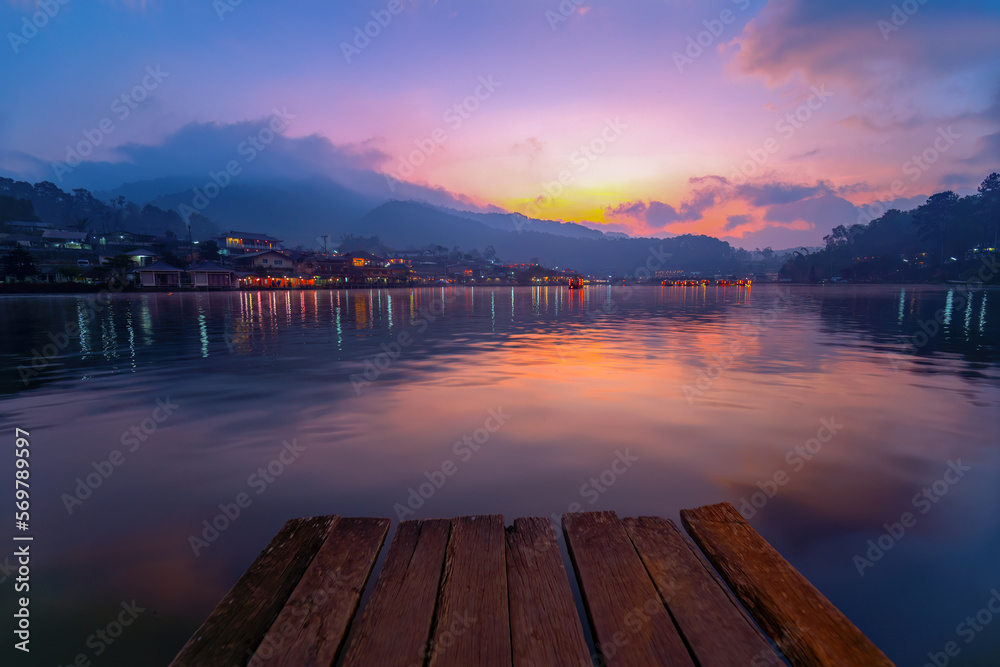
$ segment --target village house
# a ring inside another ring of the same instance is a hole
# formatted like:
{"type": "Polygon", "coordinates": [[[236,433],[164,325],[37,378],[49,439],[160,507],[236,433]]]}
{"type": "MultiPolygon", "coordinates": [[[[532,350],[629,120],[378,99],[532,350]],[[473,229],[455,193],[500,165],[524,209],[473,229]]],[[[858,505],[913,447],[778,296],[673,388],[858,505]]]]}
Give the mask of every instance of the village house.
{"type": "Polygon", "coordinates": [[[273,250],[241,254],[232,258],[234,267],[239,271],[256,271],[263,270],[270,273],[292,274],[295,269],[295,262],[289,255],[273,250]]]}
{"type": "Polygon", "coordinates": [[[169,265],[162,261],[158,261],[147,266],[139,268],[136,272],[139,276],[141,286],[146,287],[176,288],[180,286],[182,269],[169,265]]]}
{"type": "Polygon", "coordinates": [[[204,262],[189,269],[193,287],[205,289],[228,289],[233,287],[235,283],[234,278],[234,274],[232,270],[211,262],[204,262]]]}
{"type": "Polygon", "coordinates": [[[263,233],[243,232],[232,230],[222,236],[216,238],[222,256],[238,256],[280,249],[281,240],[263,233]]]}

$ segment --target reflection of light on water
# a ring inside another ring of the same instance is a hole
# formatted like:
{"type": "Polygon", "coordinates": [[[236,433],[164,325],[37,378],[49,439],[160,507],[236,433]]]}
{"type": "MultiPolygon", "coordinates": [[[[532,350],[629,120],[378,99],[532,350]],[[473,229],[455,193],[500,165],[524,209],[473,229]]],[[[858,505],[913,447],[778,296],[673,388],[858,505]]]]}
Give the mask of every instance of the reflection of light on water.
{"type": "MultiPolygon", "coordinates": [[[[207,329],[205,317],[203,313],[199,312],[198,318],[202,357],[206,359],[209,355],[209,345],[207,333],[207,329]]],[[[198,311],[201,311],[200,306],[198,311]]]]}
{"type": "Polygon", "coordinates": [[[974,305],[975,294],[969,294],[966,306],[964,323],[964,327],[967,341],[969,338],[969,333],[971,325],[971,318],[974,305]]]}
{"type": "Polygon", "coordinates": [[[946,302],[944,318],[944,324],[950,326],[953,309],[953,303],[954,291],[953,289],[948,292],[946,299],[946,302]]]}
{"type": "Polygon", "coordinates": [[[494,332],[496,331],[496,320],[495,297],[495,290],[491,290],[491,331],[494,332]]]}
{"type": "Polygon", "coordinates": [[[128,333],[128,341],[130,353],[130,359],[132,372],[135,373],[137,369],[136,359],[135,338],[135,331],[132,320],[132,313],[130,308],[126,310],[126,326],[128,333]]]}
{"type": "Polygon", "coordinates": [[[906,290],[902,289],[900,293],[899,300],[898,313],[897,324],[902,324],[904,313],[904,309],[906,290]]]}
{"type": "Polygon", "coordinates": [[[986,309],[987,305],[988,293],[987,292],[983,292],[982,302],[980,306],[979,328],[979,332],[982,333],[984,332],[986,320],[986,309]]]}
{"type": "Polygon", "coordinates": [[[105,359],[112,360],[118,358],[117,349],[117,334],[115,326],[112,303],[105,308],[105,314],[101,321],[102,349],[103,355],[105,359]]]}
{"type": "Polygon", "coordinates": [[[84,361],[88,357],[91,351],[90,346],[90,340],[89,319],[86,313],[87,310],[83,301],[77,301],[78,328],[79,330],[79,342],[81,350],[81,357],[84,361]]]}
{"type": "Polygon", "coordinates": [[[153,341],[152,334],[152,320],[149,305],[149,294],[143,294],[141,299],[140,310],[140,321],[143,334],[143,344],[147,346],[152,345],[153,341]]]}
{"type": "Polygon", "coordinates": [[[387,327],[390,333],[391,333],[393,326],[392,296],[388,294],[386,295],[387,307],[387,327]]]}

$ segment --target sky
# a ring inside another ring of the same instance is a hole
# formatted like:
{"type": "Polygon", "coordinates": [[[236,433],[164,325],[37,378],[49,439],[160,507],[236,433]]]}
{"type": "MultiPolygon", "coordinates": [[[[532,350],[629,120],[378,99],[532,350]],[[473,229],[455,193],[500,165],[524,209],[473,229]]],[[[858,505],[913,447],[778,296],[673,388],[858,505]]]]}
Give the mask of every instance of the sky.
{"type": "Polygon", "coordinates": [[[834,225],[865,222],[889,207],[912,208],[942,189],[970,195],[987,174],[1000,168],[1000,1],[750,0],[395,0],[279,3],[260,0],[3,0],[0,16],[3,91],[0,101],[0,174],[32,181],[50,180],[63,187],[113,188],[123,182],[223,168],[245,139],[270,125],[278,131],[271,155],[290,176],[324,175],[353,187],[395,196],[429,193],[468,208],[519,212],[538,218],[582,222],[599,229],[645,235],[710,234],[744,247],[817,245],[834,225]]]}

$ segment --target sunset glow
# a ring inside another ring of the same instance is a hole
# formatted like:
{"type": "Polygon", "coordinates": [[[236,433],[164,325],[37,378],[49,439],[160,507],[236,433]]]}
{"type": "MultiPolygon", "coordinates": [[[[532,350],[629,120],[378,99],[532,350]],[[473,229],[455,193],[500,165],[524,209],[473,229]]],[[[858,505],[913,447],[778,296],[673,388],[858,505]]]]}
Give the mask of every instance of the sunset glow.
{"type": "MultiPolygon", "coordinates": [[[[311,1],[292,11],[280,5],[141,3],[66,4],[29,40],[15,30],[32,3],[9,2],[0,16],[12,31],[8,95],[2,103],[0,170],[13,177],[54,180],[52,165],[108,114],[113,102],[139,82],[146,65],[160,65],[170,75],[124,118],[111,116],[116,128],[95,145],[92,156],[57,185],[98,187],[114,173],[156,178],[172,175],[170,138],[194,122],[219,130],[233,123],[263,119],[280,106],[296,116],[285,132],[298,169],[315,174],[389,175],[431,200],[589,223],[600,229],[659,235],[693,232],[715,235],[745,246],[815,244],[833,225],[855,223],[863,205],[886,200],[904,207],[946,187],[968,193],[1000,159],[997,77],[1000,73],[1000,13],[992,3],[917,4],[914,13],[893,15],[892,5],[852,2],[820,7],[805,0],[720,0],[710,3],[561,3],[479,3],[406,1],[396,15],[377,2],[333,6],[311,1]],[[622,129],[612,136],[605,128],[616,121],[622,129]]],[[[204,145],[206,165],[222,156],[225,147],[204,145]]]]}

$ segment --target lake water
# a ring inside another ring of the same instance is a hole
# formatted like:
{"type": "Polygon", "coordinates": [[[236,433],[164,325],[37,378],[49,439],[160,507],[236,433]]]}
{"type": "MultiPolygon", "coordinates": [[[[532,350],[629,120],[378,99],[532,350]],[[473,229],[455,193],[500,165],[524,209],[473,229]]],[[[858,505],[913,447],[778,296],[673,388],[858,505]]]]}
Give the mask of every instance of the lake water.
{"type": "MultiPolygon", "coordinates": [[[[287,518],[324,514],[420,518],[492,513],[513,517],[611,508],[623,516],[654,514],[677,520],[679,509],[724,501],[743,508],[752,525],[899,664],[920,666],[952,640],[960,650],[950,665],[1000,665],[1000,617],[980,613],[1000,586],[1000,291],[921,286],[729,287],[450,288],[245,293],[117,295],[97,312],[85,296],[0,297],[2,471],[13,490],[15,426],[31,433],[32,664],[70,664],[81,653],[98,665],[165,665],[287,518]],[[252,503],[211,542],[192,539],[242,492],[252,503]],[[94,635],[123,613],[138,617],[110,644],[94,635]],[[449,461],[456,468],[439,489],[425,483],[449,461]],[[913,519],[898,540],[882,534],[908,512],[913,519]],[[631,463],[622,473],[606,473],[619,456],[631,463]]],[[[13,595],[4,594],[4,617],[11,623],[13,595]]]]}

